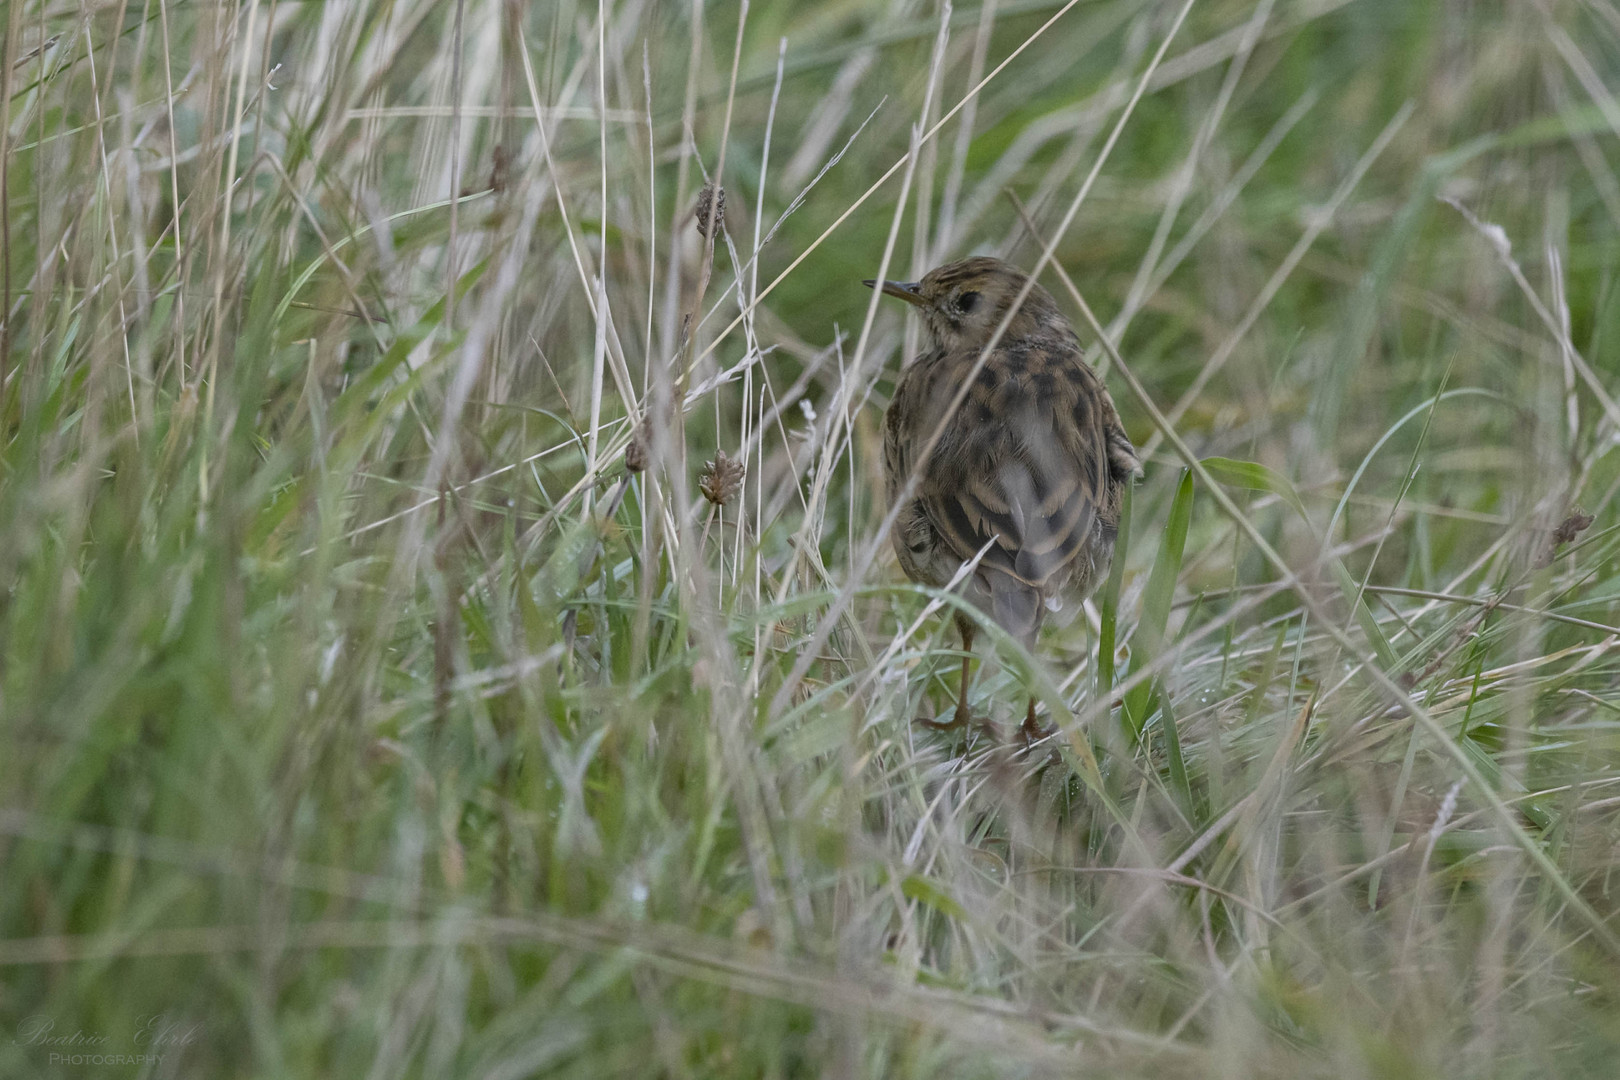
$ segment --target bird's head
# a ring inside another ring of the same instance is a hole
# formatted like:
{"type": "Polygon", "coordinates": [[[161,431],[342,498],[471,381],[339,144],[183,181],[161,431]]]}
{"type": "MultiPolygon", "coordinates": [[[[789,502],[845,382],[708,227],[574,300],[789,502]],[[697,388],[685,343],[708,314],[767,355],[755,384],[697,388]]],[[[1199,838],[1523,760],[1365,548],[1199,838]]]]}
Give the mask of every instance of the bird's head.
{"type": "Polygon", "coordinates": [[[864,284],[918,307],[934,345],[947,349],[979,347],[985,345],[1005,318],[1009,322],[1000,340],[1007,341],[1033,336],[1065,324],[1051,295],[1037,284],[1032,286],[1009,320],[1008,313],[1029,279],[1024,272],[996,258],[978,256],[942,265],[915,282],[865,280],[864,284]]]}

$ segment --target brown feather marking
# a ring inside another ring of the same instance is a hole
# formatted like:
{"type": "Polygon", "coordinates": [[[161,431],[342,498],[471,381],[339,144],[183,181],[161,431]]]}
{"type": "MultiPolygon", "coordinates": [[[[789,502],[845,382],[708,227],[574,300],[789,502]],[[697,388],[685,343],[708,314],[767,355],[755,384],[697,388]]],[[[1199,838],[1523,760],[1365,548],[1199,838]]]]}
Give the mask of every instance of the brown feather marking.
{"type": "Polygon", "coordinates": [[[974,258],[936,269],[918,284],[921,312],[933,346],[903,371],[884,426],[885,465],[893,498],[914,466],[913,455],[932,434],[999,322],[1008,320],[999,345],[981,369],[923,469],[915,499],[903,510],[893,541],[903,569],[913,578],[941,586],[962,562],[986,548],[970,593],[1005,629],[1030,643],[1044,615],[1044,600],[1063,591],[1085,596],[1107,570],[1126,484],[1140,466],[1103,383],[1081,357],[1078,339],[1046,291],[1035,285],[1010,317],[1011,304],[1027,280],[1021,271],[993,259],[974,258]],[[966,290],[979,293],[980,302],[965,307],[957,301],[966,290]]]}

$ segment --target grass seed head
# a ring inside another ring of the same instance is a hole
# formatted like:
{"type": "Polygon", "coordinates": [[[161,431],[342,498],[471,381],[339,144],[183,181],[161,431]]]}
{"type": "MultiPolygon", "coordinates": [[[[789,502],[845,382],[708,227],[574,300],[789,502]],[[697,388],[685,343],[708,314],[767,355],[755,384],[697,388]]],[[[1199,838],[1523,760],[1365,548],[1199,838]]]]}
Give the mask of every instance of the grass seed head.
{"type": "Polygon", "coordinates": [[[695,209],[696,224],[699,234],[706,238],[713,236],[724,225],[725,205],[725,193],[724,188],[710,181],[704,185],[698,196],[695,209]]]}
{"type": "Polygon", "coordinates": [[[648,432],[644,421],[635,434],[626,448],[624,458],[625,468],[632,473],[639,473],[645,470],[648,463],[648,432]]]}
{"type": "Polygon", "coordinates": [[[1556,558],[1560,547],[1575,541],[1579,535],[1591,526],[1595,519],[1594,515],[1586,514],[1577,508],[1570,513],[1554,530],[1546,547],[1536,562],[1537,568],[1544,568],[1551,565],[1556,558]]]}
{"type": "Polygon", "coordinates": [[[720,450],[714,459],[707,463],[699,481],[700,491],[709,502],[717,506],[723,506],[732,500],[740,489],[744,475],[743,463],[720,450]]]}

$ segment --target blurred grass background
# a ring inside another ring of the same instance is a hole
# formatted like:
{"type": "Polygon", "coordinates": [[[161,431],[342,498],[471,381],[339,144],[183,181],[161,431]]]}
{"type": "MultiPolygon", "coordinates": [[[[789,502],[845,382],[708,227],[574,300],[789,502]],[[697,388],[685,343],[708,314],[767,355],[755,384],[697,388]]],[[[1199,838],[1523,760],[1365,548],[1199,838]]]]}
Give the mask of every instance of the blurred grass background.
{"type": "Polygon", "coordinates": [[[1400,1076],[1611,1076],[1620,1040],[1620,760],[1617,292],[1620,11],[1610,0],[991,0],[983,5],[466,0],[11,3],[5,7],[3,364],[0,403],[0,1073],[9,1076],[1400,1076]],[[948,598],[905,583],[887,550],[877,424],[919,329],[858,284],[985,252],[1031,267],[1051,248],[1044,282],[1090,342],[1077,294],[1109,332],[1092,351],[1148,464],[1110,584],[1031,654],[986,631],[975,706],[1010,731],[1030,686],[1060,733],[1033,749],[913,726],[951,707],[958,660],[948,598]],[[724,226],[705,236],[694,213],[707,177],[724,186],[724,226]],[[74,1031],[136,1064],[75,1060],[74,1031]]]}

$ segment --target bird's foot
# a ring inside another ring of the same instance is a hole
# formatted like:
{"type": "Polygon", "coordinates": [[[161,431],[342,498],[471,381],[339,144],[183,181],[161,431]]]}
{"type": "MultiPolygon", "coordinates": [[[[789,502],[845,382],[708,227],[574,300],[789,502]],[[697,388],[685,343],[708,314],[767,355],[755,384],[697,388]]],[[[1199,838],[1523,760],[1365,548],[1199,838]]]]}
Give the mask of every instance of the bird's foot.
{"type": "Polygon", "coordinates": [[[934,730],[945,731],[956,730],[967,726],[973,722],[971,711],[959,705],[954,712],[952,719],[947,721],[921,717],[917,718],[914,723],[934,730]]]}
{"type": "Polygon", "coordinates": [[[937,731],[955,731],[967,728],[977,728],[994,742],[998,743],[1002,741],[1002,734],[989,719],[974,717],[969,710],[958,707],[950,720],[945,721],[923,717],[916,718],[913,724],[937,731]]]}
{"type": "Polygon", "coordinates": [[[959,717],[954,718],[948,721],[941,721],[936,719],[924,717],[918,717],[913,720],[913,724],[937,731],[953,731],[965,726],[966,721],[959,717]]]}
{"type": "Polygon", "coordinates": [[[1057,726],[1042,727],[1035,715],[1032,706],[1020,727],[1020,733],[1027,748],[1057,733],[1057,726]]]}

